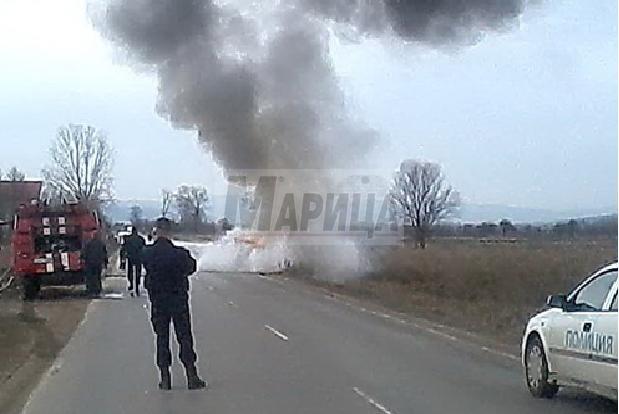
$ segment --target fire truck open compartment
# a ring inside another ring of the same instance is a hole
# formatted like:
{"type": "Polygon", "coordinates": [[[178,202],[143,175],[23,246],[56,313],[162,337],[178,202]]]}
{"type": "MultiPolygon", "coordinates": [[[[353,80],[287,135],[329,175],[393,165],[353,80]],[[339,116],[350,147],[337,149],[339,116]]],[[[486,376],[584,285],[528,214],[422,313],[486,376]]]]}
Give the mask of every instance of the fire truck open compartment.
{"type": "Polygon", "coordinates": [[[81,238],[77,235],[54,235],[52,236],[37,236],[34,240],[34,252],[38,254],[43,253],[62,253],[76,251],[80,251],[82,247],[82,243],[81,238]]]}

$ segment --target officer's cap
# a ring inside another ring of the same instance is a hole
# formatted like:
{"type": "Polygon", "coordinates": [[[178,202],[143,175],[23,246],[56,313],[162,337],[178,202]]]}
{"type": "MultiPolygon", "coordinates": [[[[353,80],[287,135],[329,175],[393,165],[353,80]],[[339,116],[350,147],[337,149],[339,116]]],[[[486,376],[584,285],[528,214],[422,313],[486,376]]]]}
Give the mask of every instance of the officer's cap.
{"type": "Polygon", "coordinates": [[[161,217],[156,220],[156,226],[158,230],[163,230],[161,231],[167,232],[171,231],[172,226],[172,222],[168,218],[162,217],[161,217]]]}

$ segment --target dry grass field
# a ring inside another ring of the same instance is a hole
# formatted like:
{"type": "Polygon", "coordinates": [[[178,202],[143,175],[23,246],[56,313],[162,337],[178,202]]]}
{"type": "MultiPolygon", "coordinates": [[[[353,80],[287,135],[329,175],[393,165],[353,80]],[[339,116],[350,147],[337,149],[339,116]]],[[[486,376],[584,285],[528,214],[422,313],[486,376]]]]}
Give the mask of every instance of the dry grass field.
{"type": "Polygon", "coordinates": [[[324,285],[339,292],[365,298],[397,311],[413,314],[451,326],[468,330],[510,344],[517,344],[527,319],[544,306],[548,294],[567,293],[587,275],[601,266],[617,259],[617,239],[555,242],[549,241],[524,242],[517,244],[483,244],[471,241],[461,242],[446,240],[436,240],[424,250],[398,246],[370,249],[366,254],[373,269],[364,276],[337,282],[319,282],[324,285]]]}

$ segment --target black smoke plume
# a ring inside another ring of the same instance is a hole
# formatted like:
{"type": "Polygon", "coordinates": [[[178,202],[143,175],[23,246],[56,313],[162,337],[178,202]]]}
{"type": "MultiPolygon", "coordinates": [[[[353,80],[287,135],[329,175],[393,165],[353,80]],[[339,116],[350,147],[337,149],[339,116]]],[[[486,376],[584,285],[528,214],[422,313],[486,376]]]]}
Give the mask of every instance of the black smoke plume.
{"type": "Polygon", "coordinates": [[[96,27],[138,63],[156,70],[159,82],[158,113],[172,122],[176,127],[200,131],[200,140],[225,170],[253,168],[309,168],[363,166],[365,157],[378,142],[377,134],[349,115],[329,54],[328,42],[332,23],[348,25],[364,35],[395,35],[406,41],[422,42],[431,45],[476,40],[489,30],[499,30],[517,21],[525,6],[524,1],[506,0],[311,0],[248,2],[241,1],[215,2],[208,0],[108,0],[100,7],[91,5],[92,16],[96,27]]]}

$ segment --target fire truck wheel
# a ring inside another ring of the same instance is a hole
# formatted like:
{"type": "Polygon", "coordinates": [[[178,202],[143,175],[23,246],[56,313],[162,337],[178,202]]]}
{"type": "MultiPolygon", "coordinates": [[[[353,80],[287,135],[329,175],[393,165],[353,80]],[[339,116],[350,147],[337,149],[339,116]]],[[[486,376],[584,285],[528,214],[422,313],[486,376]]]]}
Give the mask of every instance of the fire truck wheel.
{"type": "Polygon", "coordinates": [[[36,277],[25,277],[22,279],[23,297],[24,300],[34,300],[38,295],[41,287],[40,280],[36,277]]]}

